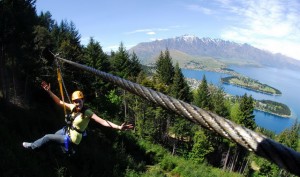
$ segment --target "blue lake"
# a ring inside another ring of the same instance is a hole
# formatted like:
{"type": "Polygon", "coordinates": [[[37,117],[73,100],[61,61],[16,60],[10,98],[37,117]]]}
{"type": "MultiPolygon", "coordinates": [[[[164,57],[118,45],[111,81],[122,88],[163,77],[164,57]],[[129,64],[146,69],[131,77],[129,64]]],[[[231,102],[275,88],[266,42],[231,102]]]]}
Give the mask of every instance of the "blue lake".
{"type": "Polygon", "coordinates": [[[208,82],[217,86],[221,86],[226,93],[233,95],[238,95],[240,96],[245,94],[250,95],[255,99],[260,100],[264,99],[268,100],[272,100],[278,102],[286,104],[291,109],[292,113],[292,118],[285,118],[263,112],[254,110],[256,124],[257,123],[260,126],[278,133],[282,132],[284,129],[289,128],[293,125],[296,119],[299,119],[300,113],[300,109],[299,105],[300,97],[299,90],[300,92],[300,72],[291,70],[284,69],[268,68],[259,68],[231,66],[230,68],[234,70],[239,73],[257,80],[262,83],[267,84],[275,88],[279,89],[282,93],[282,95],[278,96],[269,95],[230,85],[221,83],[220,79],[229,75],[221,73],[206,71],[183,69],[182,70],[183,75],[188,78],[193,78],[198,80],[202,80],[204,73],[208,82]]]}

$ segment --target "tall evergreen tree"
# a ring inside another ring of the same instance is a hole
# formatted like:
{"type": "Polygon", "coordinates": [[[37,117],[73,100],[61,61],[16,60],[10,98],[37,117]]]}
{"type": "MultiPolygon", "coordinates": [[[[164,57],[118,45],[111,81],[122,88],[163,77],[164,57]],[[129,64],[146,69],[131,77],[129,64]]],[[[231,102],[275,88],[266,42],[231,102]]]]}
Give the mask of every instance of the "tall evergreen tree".
{"type": "Polygon", "coordinates": [[[212,109],[213,109],[212,111],[221,116],[225,118],[227,118],[229,116],[229,112],[225,104],[225,95],[224,91],[220,88],[213,88],[214,90],[212,92],[212,97],[211,95],[212,101],[212,109]]]}
{"type": "Polygon", "coordinates": [[[86,48],[85,49],[85,61],[87,65],[99,70],[106,72],[109,72],[110,70],[110,65],[107,54],[104,53],[101,46],[100,46],[99,42],[96,41],[92,38],[90,38],[90,40],[86,48]]]}
{"type": "Polygon", "coordinates": [[[240,118],[241,114],[242,114],[240,109],[239,104],[238,102],[234,102],[231,106],[230,108],[230,112],[229,115],[231,120],[236,123],[240,124],[240,118]]]}
{"type": "Polygon", "coordinates": [[[174,73],[173,82],[171,86],[171,96],[175,97],[175,98],[188,102],[192,101],[191,100],[190,90],[189,86],[184,78],[183,74],[182,73],[178,63],[176,63],[176,65],[174,69],[174,73]]]}
{"type": "Polygon", "coordinates": [[[299,138],[300,137],[299,133],[300,129],[300,124],[296,121],[291,128],[286,129],[278,135],[277,139],[279,143],[281,143],[295,150],[297,150],[299,138]]]}
{"type": "Polygon", "coordinates": [[[156,75],[159,81],[164,84],[169,85],[171,85],[173,81],[172,78],[173,80],[174,73],[174,69],[172,59],[168,50],[168,49],[164,52],[165,53],[161,52],[159,57],[157,61],[156,62],[156,75]]]}
{"type": "Polygon", "coordinates": [[[41,14],[39,16],[39,25],[44,27],[50,31],[48,32],[52,31],[53,28],[55,24],[55,22],[52,18],[52,16],[50,12],[48,11],[46,12],[41,12],[41,14]]]}
{"type": "Polygon", "coordinates": [[[194,104],[200,107],[201,108],[208,110],[211,110],[212,105],[211,100],[211,95],[209,91],[207,82],[206,77],[204,74],[201,82],[196,91],[194,100],[194,104]]]}
{"type": "Polygon", "coordinates": [[[134,51],[130,57],[129,62],[130,63],[128,71],[129,79],[133,79],[133,81],[135,81],[137,77],[142,70],[142,66],[135,52],[134,51]]]}
{"type": "Polygon", "coordinates": [[[254,117],[255,117],[253,113],[254,109],[254,101],[252,97],[253,96],[249,96],[248,98],[247,94],[244,94],[241,99],[240,104],[240,113],[241,111],[240,119],[239,123],[248,128],[254,130],[256,127],[256,125],[254,117]]]}
{"type": "MultiPolygon", "coordinates": [[[[207,161],[211,164],[215,166],[219,166],[221,165],[222,157],[226,148],[228,148],[228,141],[223,137],[212,131],[206,130],[207,129],[203,130],[207,138],[210,143],[211,147],[214,150],[207,154],[207,161]]],[[[211,111],[225,118],[228,118],[229,114],[229,112],[226,106],[225,105],[225,100],[224,95],[225,95],[222,89],[214,87],[210,87],[210,91],[211,95],[210,94],[211,102],[211,111]]]]}
{"type": "Polygon", "coordinates": [[[111,60],[110,60],[112,68],[114,74],[123,78],[127,78],[129,75],[130,57],[129,53],[127,52],[125,47],[124,47],[123,43],[121,43],[117,51],[112,55],[111,56],[111,60]]]}
{"type": "MultiPolygon", "coordinates": [[[[110,62],[111,64],[113,74],[114,74],[123,78],[135,81],[139,73],[142,69],[141,70],[141,65],[139,62],[137,55],[134,52],[131,56],[125,48],[122,42],[119,47],[118,51],[112,53],[110,62]]],[[[130,106],[129,104],[132,100],[132,95],[127,93],[123,90],[116,88],[116,89],[120,90],[117,92],[119,96],[122,95],[123,106],[121,112],[125,114],[122,116],[123,118],[124,116],[126,120],[129,116],[130,110],[129,108],[130,106]]]]}
{"type": "Polygon", "coordinates": [[[44,49],[46,47],[53,48],[54,46],[54,41],[51,35],[51,32],[55,24],[55,21],[51,18],[52,16],[50,12],[46,12],[46,13],[41,12],[40,16],[38,16],[38,24],[35,28],[34,32],[35,36],[35,44],[37,49],[40,50],[44,49]]]}
{"type": "Polygon", "coordinates": [[[3,98],[10,101],[15,100],[18,96],[26,97],[26,91],[29,91],[29,87],[28,83],[34,80],[31,79],[32,73],[30,72],[34,69],[36,62],[37,54],[34,50],[34,26],[37,25],[37,16],[35,12],[34,4],[35,0],[2,0],[0,3],[0,46],[1,50],[0,57],[0,90],[3,98]],[[24,81],[23,83],[19,82],[18,83],[15,81],[24,81]]]}
{"type": "MultiPolygon", "coordinates": [[[[100,46],[99,42],[97,42],[92,38],[90,38],[90,40],[87,46],[84,51],[84,54],[85,64],[96,69],[101,71],[108,72],[110,71],[110,65],[107,54],[104,53],[101,46],[100,46]]],[[[107,103],[105,95],[107,95],[109,92],[108,84],[104,82],[98,77],[93,75],[90,80],[84,80],[82,81],[84,86],[89,86],[83,89],[87,92],[86,96],[89,97],[94,98],[95,102],[95,105],[103,107],[105,104],[103,103],[107,103]]]]}
{"type": "MultiPolygon", "coordinates": [[[[156,106],[146,100],[141,98],[137,96],[133,96],[135,99],[132,104],[132,112],[135,119],[135,128],[137,135],[141,138],[149,140],[152,142],[158,142],[157,139],[158,131],[157,122],[155,118],[155,110],[156,106]]],[[[137,78],[137,83],[150,88],[154,88],[154,82],[146,76],[146,75],[143,71],[141,72],[140,72],[137,78]]]]}
{"type": "MultiPolygon", "coordinates": [[[[164,51],[166,52],[161,52],[159,57],[157,61],[156,62],[156,66],[155,81],[155,89],[166,94],[170,94],[170,89],[173,82],[174,72],[174,68],[171,57],[168,50],[164,51]]],[[[155,118],[157,125],[158,129],[157,133],[159,134],[155,137],[158,137],[161,141],[162,143],[166,143],[168,139],[169,135],[169,128],[171,124],[171,119],[175,116],[166,110],[159,107],[157,107],[155,111],[155,118]]]]}
{"type": "MultiPolygon", "coordinates": [[[[230,113],[231,117],[236,123],[240,124],[245,127],[253,130],[257,127],[255,122],[253,113],[254,109],[254,101],[252,97],[252,96],[247,97],[247,94],[244,94],[233,106],[230,113]]],[[[232,150],[232,154],[230,157],[231,160],[228,161],[232,162],[228,164],[227,167],[230,171],[243,171],[247,168],[248,158],[249,153],[246,149],[239,145],[234,145],[230,150],[230,147],[227,154],[229,154],[232,150]]]]}
{"type": "Polygon", "coordinates": [[[206,156],[214,150],[212,147],[212,146],[206,135],[202,130],[197,130],[199,131],[196,131],[194,136],[193,139],[194,143],[191,151],[189,157],[190,155],[190,158],[194,160],[194,161],[198,163],[202,163],[205,159],[206,156]]]}
{"type": "MultiPolygon", "coordinates": [[[[172,120],[171,131],[175,136],[175,140],[173,142],[173,154],[177,153],[176,152],[175,150],[177,149],[177,144],[182,144],[183,141],[184,143],[184,138],[187,139],[192,136],[191,129],[192,125],[189,121],[182,117],[177,115],[174,115],[172,120]]],[[[174,71],[174,73],[173,82],[171,86],[170,92],[173,97],[184,101],[186,102],[190,102],[191,100],[191,95],[189,86],[184,78],[178,63],[177,62],[174,71]]]]}
{"type": "Polygon", "coordinates": [[[61,24],[56,27],[56,31],[53,30],[53,34],[55,39],[58,43],[57,47],[58,47],[56,52],[60,53],[60,55],[69,59],[70,60],[77,61],[77,62],[81,61],[83,48],[80,43],[80,39],[81,37],[73,22],[68,23],[65,19],[65,21],[61,21],[60,23],[61,24]]]}
{"type": "MultiPolygon", "coordinates": [[[[83,60],[83,47],[80,43],[80,36],[78,31],[75,27],[74,23],[70,21],[70,23],[65,20],[66,21],[61,21],[60,25],[55,24],[51,32],[51,35],[54,41],[55,41],[54,45],[53,52],[59,54],[59,56],[67,59],[73,61],[81,63],[85,63],[83,60]]],[[[73,66],[69,65],[63,65],[63,63],[61,63],[62,70],[65,83],[67,87],[68,91],[70,91],[78,89],[84,89],[83,81],[87,79],[82,73],[84,71],[76,69],[73,66]]]]}

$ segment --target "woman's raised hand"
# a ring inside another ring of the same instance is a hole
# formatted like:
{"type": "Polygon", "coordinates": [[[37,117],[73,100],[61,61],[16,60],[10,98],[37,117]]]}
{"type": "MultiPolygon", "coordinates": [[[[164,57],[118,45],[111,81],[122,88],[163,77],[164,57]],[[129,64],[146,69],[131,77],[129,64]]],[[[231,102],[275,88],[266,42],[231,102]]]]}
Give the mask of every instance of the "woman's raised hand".
{"type": "Polygon", "coordinates": [[[43,81],[42,80],[41,86],[44,90],[49,91],[50,91],[51,87],[49,82],[49,85],[47,82],[43,81]]]}
{"type": "Polygon", "coordinates": [[[120,126],[120,130],[127,130],[132,129],[135,127],[131,124],[126,124],[126,122],[125,122],[120,126]]]}

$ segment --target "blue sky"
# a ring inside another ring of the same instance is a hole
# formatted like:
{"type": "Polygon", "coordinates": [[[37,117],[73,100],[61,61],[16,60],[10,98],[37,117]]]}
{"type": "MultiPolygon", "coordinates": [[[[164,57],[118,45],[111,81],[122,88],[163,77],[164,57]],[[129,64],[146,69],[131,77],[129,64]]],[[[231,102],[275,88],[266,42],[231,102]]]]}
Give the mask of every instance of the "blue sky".
{"type": "Polygon", "coordinates": [[[141,42],[149,42],[155,40],[171,38],[187,34],[194,35],[200,38],[204,37],[217,38],[242,43],[247,43],[258,48],[266,50],[275,53],[281,53],[287,56],[300,60],[300,0],[191,0],[85,0],[37,0],[36,5],[37,13],[49,11],[52,15],[52,18],[58,22],[65,20],[74,23],[81,36],[81,43],[86,45],[91,37],[100,43],[104,51],[116,50],[122,41],[127,50],[141,42]]]}

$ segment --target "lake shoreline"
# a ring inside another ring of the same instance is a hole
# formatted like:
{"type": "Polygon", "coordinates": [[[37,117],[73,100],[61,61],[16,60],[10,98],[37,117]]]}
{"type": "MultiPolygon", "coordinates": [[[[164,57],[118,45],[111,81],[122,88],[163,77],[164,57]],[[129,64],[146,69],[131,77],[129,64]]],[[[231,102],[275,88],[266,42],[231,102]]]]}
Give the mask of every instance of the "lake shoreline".
{"type": "MultiPolygon", "coordinates": [[[[231,85],[221,83],[219,78],[230,76],[229,72],[225,72],[219,69],[214,69],[188,68],[182,68],[182,72],[186,78],[193,78],[201,81],[204,75],[206,75],[207,82],[212,84],[223,89],[225,93],[236,96],[241,96],[245,94],[250,95],[256,100],[271,100],[275,101],[279,103],[283,103],[289,107],[291,111],[291,116],[287,118],[282,116],[275,115],[270,113],[256,110],[254,112],[255,118],[255,122],[260,126],[273,131],[279,133],[285,129],[291,127],[294,123],[295,119],[300,121],[300,108],[298,107],[300,96],[297,94],[300,89],[300,71],[293,71],[286,69],[279,69],[267,67],[257,67],[239,66],[231,65],[233,66],[228,66],[228,68],[244,75],[258,80],[262,83],[265,83],[276,86],[279,88],[283,95],[275,96],[259,93],[254,91],[231,85]]],[[[198,84],[194,84],[196,89],[198,84]]]]}
{"type": "Polygon", "coordinates": [[[270,112],[260,109],[255,108],[256,111],[260,111],[265,113],[272,114],[272,115],[280,117],[285,119],[289,119],[293,116],[291,115],[287,116],[289,115],[282,115],[270,112]]]}
{"type": "MultiPolygon", "coordinates": [[[[233,76],[240,77],[246,77],[241,74],[231,69],[227,68],[213,68],[199,69],[193,68],[195,69],[189,68],[182,68],[185,69],[195,70],[202,71],[215,72],[219,73],[226,74],[233,76]]],[[[261,93],[274,96],[280,96],[281,94],[280,92],[280,94],[265,92],[260,90],[245,86],[237,84],[229,83],[231,82],[227,82],[220,80],[224,83],[227,84],[232,85],[246,89],[260,93],[261,93]]]]}
{"type": "Polygon", "coordinates": [[[229,82],[221,81],[225,84],[232,85],[243,88],[249,90],[264,94],[274,96],[279,96],[282,94],[274,94],[267,92],[265,92],[260,90],[254,89],[250,87],[240,85],[231,83],[229,82]]]}
{"type": "MultiPolygon", "coordinates": [[[[242,76],[241,74],[236,72],[237,71],[232,70],[216,69],[199,69],[183,68],[183,69],[199,71],[204,71],[220,73],[225,74],[237,76],[242,76]]],[[[220,81],[224,84],[232,85],[238,87],[248,90],[272,96],[280,96],[280,94],[273,94],[250,88],[251,87],[245,87],[240,85],[228,83],[226,82],[224,82],[220,81]]],[[[197,89],[198,85],[200,84],[201,80],[193,79],[195,78],[186,78],[186,79],[192,90],[197,89]]],[[[261,109],[256,108],[254,109],[265,113],[267,113],[276,116],[284,118],[284,119],[289,118],[287,119],[291,118],[292,115],[282,115],[269,111],[261,109]]]]}

